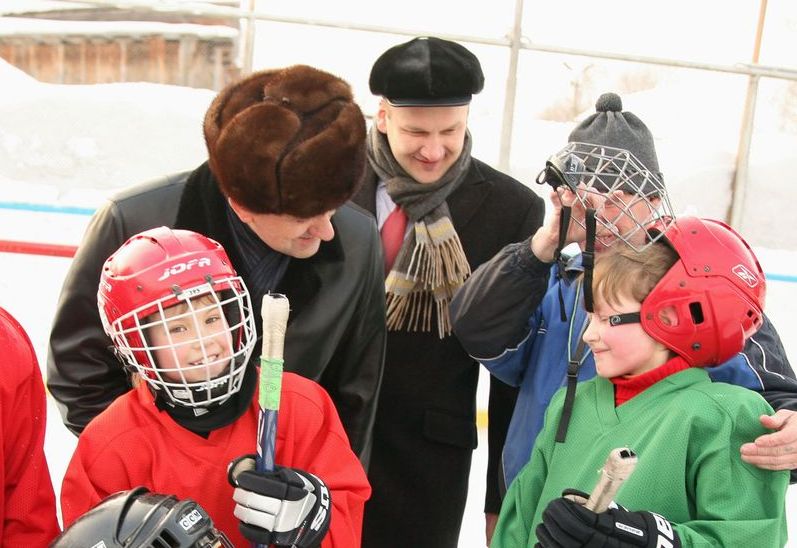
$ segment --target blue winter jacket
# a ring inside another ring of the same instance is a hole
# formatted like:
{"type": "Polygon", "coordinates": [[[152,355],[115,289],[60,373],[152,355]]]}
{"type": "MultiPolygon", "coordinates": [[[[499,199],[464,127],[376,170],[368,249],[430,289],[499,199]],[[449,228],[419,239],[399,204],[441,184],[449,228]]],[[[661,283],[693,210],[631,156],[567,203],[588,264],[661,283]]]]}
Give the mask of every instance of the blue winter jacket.
{"type": "MultiPolygon", "coordinates": [[[[579,342],[587,318],[583,304],[581,255],[577,254],[564,263],[562,277],[558,276],[559,267],[541,262],[531,254],[529,240],[507,247],[477,270],[456,295],[451,307],[454,330],[466,350],[496,377],[508,384],[520,388],[503,452],[503,478],[507,487],[529,459],[534,442],[543,424],[545,411],[554,393],[565,384],[568,361],[576,358],[581,363],[578,374],[579,382],[595,376],[594,361],[587,345],[579,342]],[[562,322],[560,307],[560,288],[567,320],[562,322]]],[[[764,326],[747,344],[744,351],[720,366],[707,368],[712,380],[732,383],[760,392],[774,408],[797,409],[797,382],[779,338],[770,322],[765,318],[764,326]]]]}

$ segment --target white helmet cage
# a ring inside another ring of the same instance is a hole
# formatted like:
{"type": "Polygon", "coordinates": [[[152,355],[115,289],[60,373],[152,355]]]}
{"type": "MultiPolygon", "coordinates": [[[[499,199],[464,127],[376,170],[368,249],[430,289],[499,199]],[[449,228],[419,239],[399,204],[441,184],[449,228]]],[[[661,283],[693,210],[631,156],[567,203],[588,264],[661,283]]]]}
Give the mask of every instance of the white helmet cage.
{"type": "MultiPolygon", "coordinates": [[[[552,185],[564,203],[565,193],[572,193],[583,210],[594,209],[596,224],[600,226],[594,238],[606,248],[619,241],[623,241],[638,252],[661,237],[661,233],[651,236],[646,233],[646,227],[658,220],[668,226],[674,218],[667,191],[659,175],[650,171],[628,150],[579,142],[571,142],[547,160],[545,169],[537,176],[537,183],[552,185]],[[617,225],[624,215],[628,220],[621,232],[617,225]]],[[[587,229],[583,216],[575,214],[570,219],[584,229],[587,229]]]]}
{"type": "Polygon", "coordinates": [[[105,314],[100,312],[107,333],[113,339],[117,352],[128,365],[133,367],[150,386],[176,405],[194,408],[223,403],[240,390],[246,368],[257,338],[249,292],[239,276],[214,279],[206,279],[206,283],[187,288],[172,285],[172,293],[133,310],[108,323],[105,314]],[[190,340],[183,338],[176,340],[169,327],[177,321],[194,335],[190,340]],[[180,363],[177,350],[192,347],[194,356],[201,356],[189,363],[180,363]],[[171,352],[171,362],[180,367],[165,367],[156,360],[155,351],[171,352]],[[154,330],[159,330],[167,343],[156,347],[152,342],[154,330]],[[223,319],[224,323],[209,329],[202,326],[208,316],[215,322],[223,319]],[[220,374],[212,375],[222,362],[226,362],[220,374]],[[183,305],[181,310],[169,310],[178,305],[183,305]],[[212,315],[214,310],[220,311],[220,317],[212,315]]]}

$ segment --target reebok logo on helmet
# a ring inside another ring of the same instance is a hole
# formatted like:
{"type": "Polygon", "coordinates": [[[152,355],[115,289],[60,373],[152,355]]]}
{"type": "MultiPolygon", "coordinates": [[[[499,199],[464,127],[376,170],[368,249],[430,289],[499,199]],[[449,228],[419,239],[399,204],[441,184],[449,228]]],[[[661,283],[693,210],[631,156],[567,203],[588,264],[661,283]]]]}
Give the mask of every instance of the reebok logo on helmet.
{"type": "Polygon", "coordinates": [[[752,288],[757,286],[759,282],[758,277],[754,274],[742,264],[738,264],[732,268],[732,272],[743,281],[750,287],[752,288]]]}

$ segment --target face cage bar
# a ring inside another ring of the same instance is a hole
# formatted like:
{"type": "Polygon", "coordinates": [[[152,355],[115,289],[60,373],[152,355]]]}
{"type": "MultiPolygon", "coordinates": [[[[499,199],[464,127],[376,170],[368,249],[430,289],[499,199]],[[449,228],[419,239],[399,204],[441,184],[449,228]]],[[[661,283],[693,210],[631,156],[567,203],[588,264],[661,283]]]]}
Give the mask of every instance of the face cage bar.
{"type": "Polygon", "coordinates": [[[240,277],[231,277],[218,280],[182,291],[175,296],[168,295],[134,310],[115,321],[113,330],[117,348],[129,365],[133,366],[154,388],[164,391],[174,401],[188,407],[199,407],[225,400],[240,389],[246,366],[257,338],[250,298],[240,277]],[[230,355],[222,359],[231,363],[223,375],[211,379],[208,374],[204,380],[191,382],[186,379],[185,372],[203,368],[206,372],[221,360],[208,363],[208,356],[204,341],[217,338],[221,332],[203,335],[196,314],[212,309],[219,309],[228,325],[226,332],[229,338],[230,355]],[[158,366],[154,354],[155,350],[166,349],[171,351],[174,363],[178,363],[175,347],[191,345],[198,342],[201,348],[204,363],[199,365],[167,369],[158,366]],[[199,338],[174,343],[167,327],[169,323],[189,317],[199,338]],[[155,346],[147,344],[146,330],[154,328],[163,329],[169,341],[167,345],[155,346]],[[167,317],[164,311],[181,302],[187,306],[186,312],[167,317]],[[205,296],[213,296],[213,301],[198,308],[194,307],[193,300],[205,296]],[[165,371],[179,374],[180,381],[169,380],[163,375],[165,371]],[[236,322],[230,324],[230,316],[226,312],[230,306],[234,307],[236,322]],[[146,317],[157,314],[160,319],[150,322],[143,322],[142,314],[146,317]],[[223,300],[219,300],[219,292],[230,291],[232,296],[223,300]],[[140,362],[135,353],[146,355],[149,365],[140,362]],[[131,338],[140,340],[142,346],[130,344],[131,338]],[[135,324],[128,329],[122,326],[130,320],[135,324]]]}
{"type": "Polygon", "coordinates": [[[571,220],[586,230],[583,213],[588,209],[595,210],[596,224],[604,228],[597,231],[596,238],[605,248],[619,241],[623,241],[636,251],[640,251],[657,240],[675,219],[666,189],[656,174],[651,173],[627,150],[583,143],[573,142],[548,159],[545,169],[536,177],[539,184],[548,184],[556,190],[562,203],[572,202],[574,197],[579,207],[575,208],[571,220]],[[646,234],[647,227],[657,221],[661,223],[661,230],[655,235],[646,234]],[[626,217],[628,226],[621,233],[617,226],[626,217]]]}

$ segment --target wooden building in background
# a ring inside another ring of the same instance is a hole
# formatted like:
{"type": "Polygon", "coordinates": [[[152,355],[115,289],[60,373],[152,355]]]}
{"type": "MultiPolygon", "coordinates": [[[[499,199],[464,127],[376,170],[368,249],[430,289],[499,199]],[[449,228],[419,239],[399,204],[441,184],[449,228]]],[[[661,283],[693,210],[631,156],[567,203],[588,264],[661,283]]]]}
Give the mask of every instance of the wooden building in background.
{"type": "Polygon", "coordinates": [[[0,57],[40,81],[64,84],[83,84],[144,81],[218,90],[241,74],[236,62],[239,30],[228,20],[106,7],[86,8],[16,14],[0,18],[0,57]]]}

